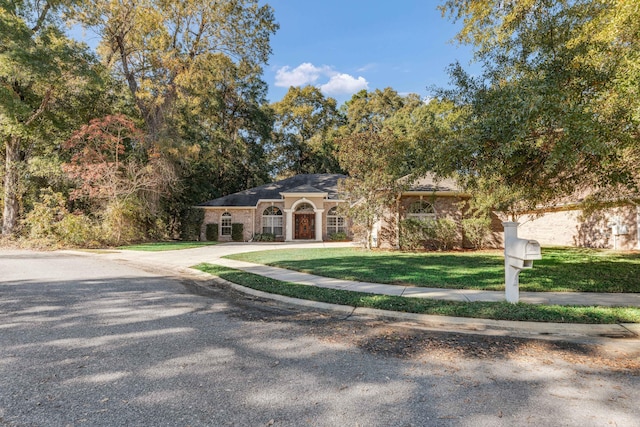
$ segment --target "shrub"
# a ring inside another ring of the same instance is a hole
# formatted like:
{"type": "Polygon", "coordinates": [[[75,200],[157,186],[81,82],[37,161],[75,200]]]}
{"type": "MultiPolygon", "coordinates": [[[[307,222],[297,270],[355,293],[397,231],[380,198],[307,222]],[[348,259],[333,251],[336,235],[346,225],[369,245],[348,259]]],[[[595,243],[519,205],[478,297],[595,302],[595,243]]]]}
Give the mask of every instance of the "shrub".
{"type": "Polygon", "coordinates": [[[66,245],[85,247],[92,247],[99,246],[99,231],[95,222],[85,215],[81,214],[67,214],[61,221],[56,224],[56,231],[60,241],[66,245]]]}
{"type": "Polygon", "coordinates": [[[348,239],[347,234],[344,232],[337,232],[330,234],[328,237],[330,241],[344,241],[348,239]]]}
{"type": "Polygon", "coordinates": [[[467,218],[462,220],[462,224],[465,236],[475,249],[479,249],[485,246],[490,230],[490,219],[485,217],[486,218],[467,218]]]}
{"type": "Polygon", "coordinates": [[[204,220],[204,210],[197,208],[190,208],[186,210],[185,209],[180,226],[180,236],[182,240],[193,241],[199,240],[200,236],[201,225],[204,220]]]}
{"type": "Polygon", "coordinates": [[[271,233],[258,233],[254,235],[252,240],[255,242],[271,242],[275,241],[275,235],[271,233]]]}
{"type": "Polygon", "coordinates": [[[449,250],[453,248],[459,240],[458,227],[455,221],[447,218],[443,218],[436,221],[436,234],[435,238],[438,243],[438,249],[449,250]]]}
{"type": "Polygon", "coordinates": [[[429,220],[423,221],[412,218],[408,218],[400,221],[400,234],[399,245],[401,250],[419,250],[423,249],[432,250],[445,250],[452,249],[456,244],[459,237],[456,222],[447,218],[435,220],[429,220]]]}
{"type": "Polygon", "coordinates": [[[216,241],[218,240],[219,232],[219,228],[217,223],[208,223],[210,224],[206,224],[206,226],[205,237],[207,241],[216,241]]]}
{"type": "Polygon", "coordinates": [[[57,240],[56,231],[56,224],[63,219],[68,212],[65,206],[66,202],[64,196],[60,193],[54,192],[49,188],[41,190],[40,201],[34,203],[33,208],[25,217],[24,223],[28,231],[28,237],[31,239],[52,239],[57,240]]]}
{"type": "Polygon", "coordinates": [[[231,235],[232,237],[232,241],[240,242],[244,240],[243,235],[243,224],[241,223],[233,223],[232,226],[232,231],[231,235]]]}
{"type": "Polygon", "coordinates": [[[146,213],[142,206],[133,200],[124,201],[122,200],[113,200],[107,206],[103,214],[103,218],[102,225],[104,229],[104,234],[107,243],[115,245],[120,245],[132,242],[144,241],[146,237],[146,213]]]}

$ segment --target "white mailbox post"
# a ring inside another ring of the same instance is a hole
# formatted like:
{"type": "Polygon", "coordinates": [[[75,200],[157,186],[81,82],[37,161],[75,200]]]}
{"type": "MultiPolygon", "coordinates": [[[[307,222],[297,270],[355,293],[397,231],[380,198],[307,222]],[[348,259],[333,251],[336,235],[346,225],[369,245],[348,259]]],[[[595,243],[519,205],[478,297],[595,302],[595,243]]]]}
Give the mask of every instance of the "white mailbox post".
{"type": "Polygon", "coordinates": [[[532,268],[533,264],[533,260],[537,260],[541,259],[541,249],[539,244],[536,240],[521,239],[517,237],[517,228],[519,224],[516,222],[503,222],[504,232],[505,277],[505,295],[507,302],[513,303],[517,303],[519,299],[519,275],[521,270],[532,268]]]}

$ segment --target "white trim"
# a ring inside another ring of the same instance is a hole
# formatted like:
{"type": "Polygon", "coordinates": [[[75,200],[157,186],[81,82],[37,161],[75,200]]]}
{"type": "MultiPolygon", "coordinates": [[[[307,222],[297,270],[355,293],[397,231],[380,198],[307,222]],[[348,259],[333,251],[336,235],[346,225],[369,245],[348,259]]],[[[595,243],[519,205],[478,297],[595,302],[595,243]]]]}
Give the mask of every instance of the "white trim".
{"type": "Polygon", "coordinates": [[[328,197],[328,193],[326,192],[309,193],[289,192],[282,192],[278,194],[280,194],[284,197],[303,197],[322,198],[324,199],[328,197]]]}

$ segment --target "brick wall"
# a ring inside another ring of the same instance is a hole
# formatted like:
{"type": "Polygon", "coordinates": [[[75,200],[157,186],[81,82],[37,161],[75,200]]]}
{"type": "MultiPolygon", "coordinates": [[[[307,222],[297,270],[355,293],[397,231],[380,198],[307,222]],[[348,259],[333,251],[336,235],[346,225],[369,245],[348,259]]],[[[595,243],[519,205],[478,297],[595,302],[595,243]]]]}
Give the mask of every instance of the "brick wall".
{"type": "MultiPolygon", "coordinates": [[[[254,209],[244,209],[206,208],[200,235],[200,240],[206,240],[206,225],[212,223],[219,224],[218,230],[221,234],[221,217],[224,212],[229,212],[231,215],[231,223],[243,223],[243,241],[247,241],[252,238],[254,231],[254,209]]],[[[231,241],[231,235],[218,235],[218,241],[231,241]]]]}

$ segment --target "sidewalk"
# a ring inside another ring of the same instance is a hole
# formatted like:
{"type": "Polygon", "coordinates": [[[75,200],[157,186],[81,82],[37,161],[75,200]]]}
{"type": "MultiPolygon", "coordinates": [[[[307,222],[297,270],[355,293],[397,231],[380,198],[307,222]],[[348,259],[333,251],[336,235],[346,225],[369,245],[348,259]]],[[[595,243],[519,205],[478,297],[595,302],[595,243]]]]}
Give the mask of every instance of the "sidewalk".
{"type": "MultiPolygon", "coordinates": [[[[211,263],[283,281],[312,286],[335,289],[387,295],[469,302],[484,301],[492,302],[505,301],[504,291],[492,291],[415,287],[351,281],[324,277],[279,268],[228,259],[220,258],[210,262],[211,263]]],[[[520,292],[520,301],[531,304],[601,306],[623,306],[640,307],[640,294],[624,293],[613,294],[609,293],[559,292],[520,292]]]]}

